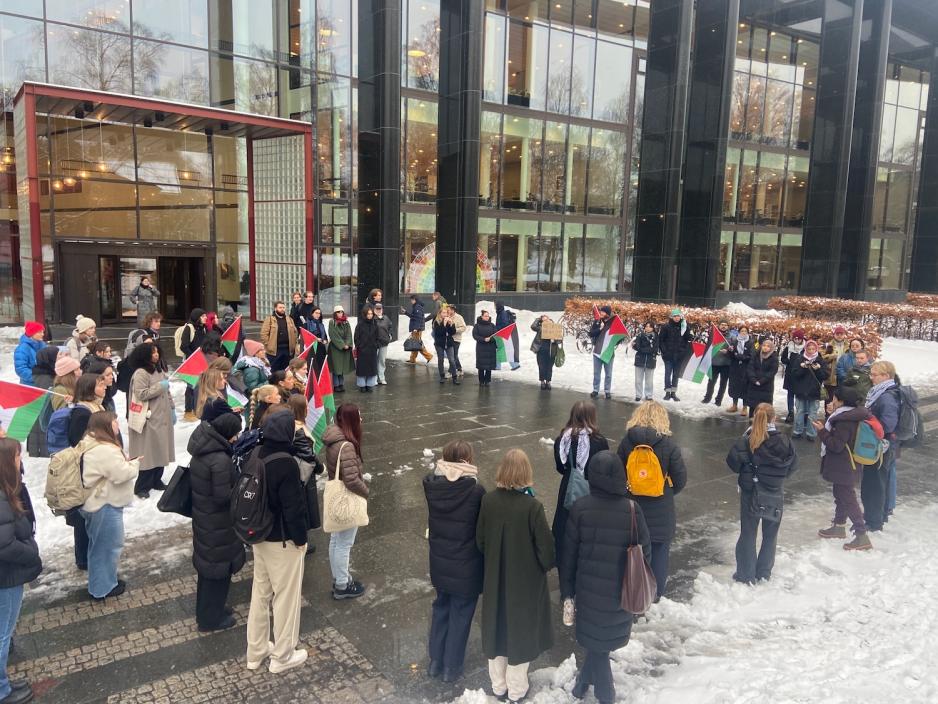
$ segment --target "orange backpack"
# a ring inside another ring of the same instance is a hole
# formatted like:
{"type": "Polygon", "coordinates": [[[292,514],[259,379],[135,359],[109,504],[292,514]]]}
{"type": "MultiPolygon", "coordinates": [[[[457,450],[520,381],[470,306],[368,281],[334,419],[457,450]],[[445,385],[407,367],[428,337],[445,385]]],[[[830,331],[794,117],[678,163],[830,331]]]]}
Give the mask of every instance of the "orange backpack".
{"type": "Polygon", "coordinates": [[[666,477],[663,471],[659,460],[652,447],[648,445],[636,445],[629,454],[626,464],[627,487],[630,493],[635,496],[661,497],[664,492],[665,481],[673,487],[670,477],[666,477]]]}

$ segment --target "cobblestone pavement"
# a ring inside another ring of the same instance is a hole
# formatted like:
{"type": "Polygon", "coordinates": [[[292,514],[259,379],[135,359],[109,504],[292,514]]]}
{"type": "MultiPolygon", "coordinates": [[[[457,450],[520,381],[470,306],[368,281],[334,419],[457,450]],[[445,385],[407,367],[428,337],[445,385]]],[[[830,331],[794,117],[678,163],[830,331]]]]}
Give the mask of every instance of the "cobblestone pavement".
{"type": "MultiPolygon", "coordinates": [[[[369,590],[360,600],[336,602],[331,599],[326,536],[320,532],[312,534],[318,551],[307,558],[300,640],[311,656],[305,665],[279,675],[245,669],[245,624],[250,596],[251,562],[234,579],[229,603],[234,607],[237,626],[222,633],[200,634],[194,624],[195,578],[190,559],[191,533],[185,525],[127,542],[121,571],[129,586],[126,594],[97,604],[87,599],[83,574],[73,568],[70,553],[44,555],[46,571],[27,593],[11,659],[12,675],[29,677],[40,702],[84,703],[303,702],[388,704],[448,701],[466,688],[488,688],[477,623],[470,638],[465,678],[454,686],[427,679],[425,646],[432,592],[427,573],[426,514],[421,479],[432,463],[424,448],[438,451],[450,438],[463,437],[474,443],[483,483],[491,488],[496,461],[508,447],[523,447],[535,462],[537,492],[551,518],[558,486],[549,439],[557,434],[578,394],[501,381],[484,390],[468,378],[461,387],[436,384],[434,369],[396,365],[389,369],[389,384],[370,396],[348,393],[343,400],[364,403],[366,471],[372,473],[371,525],[361,531],[352,553],[352,568],[369,590]]],[[[735,482],[723,463],[727,448],[746,425],[740,418],[715,412],[715,418],[703,421],[672,420],[675,437],[685,449],[689,472],[688,487],[677,499],[680,526],[672,551],[671,597],[685,599],[700,566],[731,559],[713,527],[737,518],[735,482]]],[[[817,475],[816,447],[802,445],[801,469],[787,485],[791,499],[830,492],[817,475]]],[[[929,487],[928,450],[906,452],[900,466],[900,493],[919,492],[929,487]]],[[[600,424],[615,447],[632,403],[599,400],[600,424]]],[[[533,668],[557,664],[575,649],[570,630],[562,628],[557,609],[555,647],[536,661],[533,668]]],[[[558,601],[556,573],[550,576],[554,602],[558,601]]],[[[930,408],[938,398],[922,400],[930,408]]]]}

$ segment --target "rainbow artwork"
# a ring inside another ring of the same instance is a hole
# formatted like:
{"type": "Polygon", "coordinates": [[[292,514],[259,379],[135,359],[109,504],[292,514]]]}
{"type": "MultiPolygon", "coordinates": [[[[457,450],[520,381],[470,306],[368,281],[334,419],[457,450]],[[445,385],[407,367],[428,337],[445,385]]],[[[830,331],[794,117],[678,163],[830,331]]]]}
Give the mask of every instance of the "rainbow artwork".
{"type": "MultiPolygon", "coordinates": [[[[436,252],[435,243],[431,243],[419,251],[414,257],[408,268],[405,283],[405,292],[410,293],[414,292],[423,293],[433,292],[436,288],[435,277],[436,252]]],[[[496,289],[496,274],[491,262],[482,249],[477,249],[476,266],[476,292],[481,293],[493,293],[496,289]]]]}

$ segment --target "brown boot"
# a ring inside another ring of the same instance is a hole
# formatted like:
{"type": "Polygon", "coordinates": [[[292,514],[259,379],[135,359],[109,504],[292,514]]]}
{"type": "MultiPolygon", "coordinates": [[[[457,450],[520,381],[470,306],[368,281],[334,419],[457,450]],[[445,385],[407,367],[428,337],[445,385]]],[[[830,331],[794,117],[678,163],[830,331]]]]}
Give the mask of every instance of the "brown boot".
{"type": "Polygon", "coordinates": [[[857,533],[852,541],[844,544],[844,550],[853,551],[862,551],[871,550],[873,547],[866,531],[861,533],[857,533]]]}
{"type": "Polygon", "coordinates": [[[828,528],[818,530],[818,536],[827,539],[846,539],[846,533],[845,524],[833,524],[828,528]]]}
{"type": "Polygon", "coordinates": [[[734,403],[731,407],[727,409],[728,414],[729,413],[735,413],[738,411],[738,407],[736,403],[734,403]]]}
{"type": "Polygon", "coordinates": [[[743,405],[740,409],[739,414],[742,416],[748,416],[748,407],[743,405]]]}

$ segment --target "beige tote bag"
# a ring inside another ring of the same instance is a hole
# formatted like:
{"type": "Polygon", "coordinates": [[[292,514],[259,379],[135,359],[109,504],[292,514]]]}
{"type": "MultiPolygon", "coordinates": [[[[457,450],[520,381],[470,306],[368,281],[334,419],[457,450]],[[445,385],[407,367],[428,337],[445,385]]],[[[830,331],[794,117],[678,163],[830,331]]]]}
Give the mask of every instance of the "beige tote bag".
{"type": "Polygon", "coordinates": [[[337,458],[335,470],[335,478],[326,482],[323,501],[323,530],[327,533],[339,532],[356,527],[362,527],[368,525],[369,519],[367,512],[367,499],[356,494],[348,489],[340,477],[340,467],[342,451],[347,443],[346,441],[340,448],[337,458]]]}

